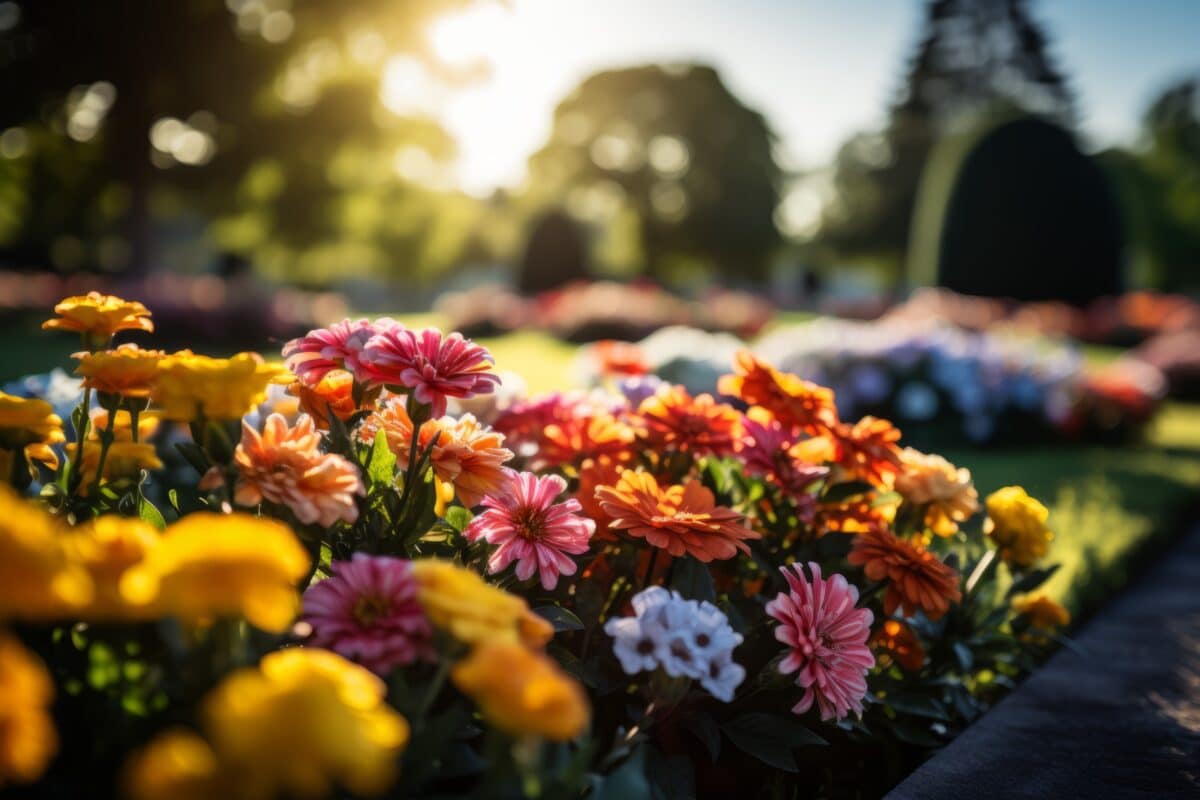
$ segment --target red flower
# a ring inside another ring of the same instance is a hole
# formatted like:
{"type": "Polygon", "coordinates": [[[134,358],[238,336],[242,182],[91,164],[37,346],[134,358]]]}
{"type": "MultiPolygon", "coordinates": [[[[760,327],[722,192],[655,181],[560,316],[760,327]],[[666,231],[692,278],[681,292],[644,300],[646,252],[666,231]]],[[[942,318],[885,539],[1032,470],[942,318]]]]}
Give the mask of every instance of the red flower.
{"type": "Polygon", "coordinates": [[[671,386],[662,389],[642,402],[637,411],[645,428],[639,434],[648,446],[656,449],[667,448],[704,454],[728,455],[733,450],[735,435],[742,416],[729,405],[716,402],[710,394],[702,394],[694,398],[681,386],[671,386]]]}
{"type": "Polygon", "coordinates": [[[887,420],[866,416],[853,425],[839,422],[830,433],[834,448],[834,461],[854,476],[877,486],[889,486],[894,477],[901,469],[901,458],[898,443],[902,433],[887,420]]]}

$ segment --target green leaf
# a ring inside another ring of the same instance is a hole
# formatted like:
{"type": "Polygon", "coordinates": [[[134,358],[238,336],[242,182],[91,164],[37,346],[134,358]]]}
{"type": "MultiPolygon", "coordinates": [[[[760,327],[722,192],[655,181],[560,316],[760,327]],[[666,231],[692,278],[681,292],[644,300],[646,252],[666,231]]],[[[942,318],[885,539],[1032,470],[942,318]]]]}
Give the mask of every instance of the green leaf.
{"type": "Polygon", "coordinates": [[[448,508],[445,514],[445,521],[457,532],[461,534],[474,517],[471,511],[461,506],[453,506],[448,508]]]}
{"type": "Polygon", "coordinates": [[[869,483],[858,481],[850,481],[833,485],[827,488],[821,498],[822,502],[840,502],[873,491],[874,487],[869,483]]]}
{"type": "Polygon", "coordinates": [[[938,737],[925,725],[917,724],[909,721],[894,725],[892,729],[895,736],[902,741],[923,748],[933,748],[940,747],[944,742],[938,737]]]}
{"type": "Polygon", "coordinates": [[[828,745],[827,741],[796,720],[759,712],[750,712],[723,724],[721,728],[735,746],[740,750],[775,768],[790,772],[798,771],[792,750],[796,747],[811,745],[828,745]]]}
{"type": "Polygon", "coordinates": [[[974,656],[970,648],[962,642],[955,642],[953,645],[953,650],[961,668],[965,672],[971,671],[974,661],[974,656]]]}
{"type": "Polygon", "coordinates": [[[721,749],[721,735],[719,726],[711,715],[703,712],[699,712],[688,716],[684,720],[684,728],[694,735],[704,746],[714,764],[719,757],[721,749]]]}
{"type": "Polygon", "coordinates": [[[138,514],[141,519],[155,526],[161,530],[166,527],[166,522],[160,511],[149,501],[143,497],[139,499],[138,510],[138,514]]]}
{"type": "Polygon", "coordinates": [[[536,608],[532,610],[551,623],[556,633],[557,632],[583,630],[585,627],[581,620],[572,612],[559,606],[550,605],[536,608]]]}
{"type": "Polygon", "coordinates": [[[589,797],[593,800],[648,800],[652,797],[651,788],[645,773],[645,755],[644,748],[638,747],[618,769],[607,775],[589,774],[589,781],[592,791],[589,797]]]}
{"type": "Polygon", "coordinates": [[[384,430],[379,430],[376,434],[368,459],[366,472],[370,483],[392,484],[394,478],[396,457],[389,447],[384,430]]]}
{"type": "Polygon", "coordinates": [[[911,693],[898,694],[888,694],[884,699],[885,703],[901,713],[943,721],[948,721],[949,717],[943,705],[935,699],[926,695],[911,693]]]}
{"type": "Polygon", "coordinates": [[[208,470],[211,465],[207,455],[201,447],[194,442],[183,442],[174,444],[177,450],[199,474],[204,475],[208,470]]]}
{"type": "Polygon", "coordinates": [[[1031,591],[1041,585],[1059,569],[1060,564],[1055,564],[1048,567],[1029,571],[1013,582],[1005,595],[1006,599],[1015,595],[1031,591]]]}
{"type": "Polygon", "coordinates": [[[176,512],[180,512],[178,497],[178,493],[176,489],[173,488],[168,491],[168,500],[176,512]]]}
{"type": "Polygon", "coordinates": [[[677,559],[671,568],[671,588],[677,591],[685,598],[704,601],[714,602],[716,594],[711,575],[707,565],[690,556],[684,556],[677,559]]]}

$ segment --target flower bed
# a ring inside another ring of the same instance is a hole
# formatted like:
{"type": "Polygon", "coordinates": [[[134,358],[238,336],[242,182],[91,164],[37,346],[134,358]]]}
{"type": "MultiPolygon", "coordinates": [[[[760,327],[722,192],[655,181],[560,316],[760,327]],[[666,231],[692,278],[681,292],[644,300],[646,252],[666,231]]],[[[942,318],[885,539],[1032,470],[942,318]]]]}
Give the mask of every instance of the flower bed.
{"type": "Polygon", "coordinates": [[[0,493],[1,674],[8,682],[0,743],[0,779],[70,795],[113,790],[134,798],[325,796],[337,789],[360,795],[442,796],[487,791],[498,796],[725,796],[749,784],[786,794],[881,793],[922,757],[975,719],[1050,649],[1067,613],[1036,590],[1052,572],[1047,509],[1014,485],[980,500],[967,470],[900,445],[898,431],[883,418],[841,419],[833,393],[741,351],[718,384],[737,406],[675,387],[486,401],[502,388],[485,349],[456,334],[410,330],[392,320],[349,320],[287,343],[285,368],[248,353],[225,359],[112,345],[114,333],[153,330],[142,304],[96,295],[64,300],[46,326],[80,334],[83,393],[66,426],[43,399],[0,396],[0,453],[10,485],[0,493]]]}

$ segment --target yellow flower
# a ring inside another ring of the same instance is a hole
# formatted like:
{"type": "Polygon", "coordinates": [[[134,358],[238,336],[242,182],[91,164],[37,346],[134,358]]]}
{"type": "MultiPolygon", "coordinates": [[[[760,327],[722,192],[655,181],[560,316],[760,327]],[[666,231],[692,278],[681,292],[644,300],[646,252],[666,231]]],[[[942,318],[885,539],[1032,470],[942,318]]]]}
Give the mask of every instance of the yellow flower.
{"type": "MultiPolygon", "coordinates": [[[[154,436],[161,424],[161,414],[154,410],[141,411],[138,417],[138,441],[144,441],[154,436]]],[[[132,418],[129,411],[121,409],[116,412],[112,432],[116,441],[132,441],[132,418]]],[[[109,412],[102,408],[92,409],[88,442],[99,442],[99,432],[107,429],[109,418],[109,412]]]]}
{"type": "Polygon", "coordinates": [[[140,349],[136,344],[123,344],[115,349],[91,353],[86,351],[73,355],[80,360],[74,372],[83,378],[83,385],[103,393],[117,395],[128,398],[145,398],[149,396],[158,373],[158,363],[167,356],[164,351],[140,349]]]}
{"type": "Polygon", "coordinates": [[[986,503],[988,518],[984,526],[984,532],[992,538],[998,548],[1000,557],[1008,563],[1021,567],[1029,567],[1046,554],[1053,534],[1046,525],[1049,512],[1045,506],[1027,494],[1023,488],[1009,485],[988,496],[986,503]]]}
{"type": "Polygon", "coordinates": [[[978,493],[966,468],[957,468],[940,455],[922,453],[912,448],[905,448],[901,453],[901,471],[895,479],[895,489],[910,502],[919,506],[927,506],[926,523],[937,535],[950,536],[958,530],[958,523],[964,522],[979,510],[978,493]]]}
{"type": "Polygon", "coordinates": [[[290,382],[291,376],[282,366],[265,363],[259,354],[240,353],[229,358],[214,358],[182,351],[163,358],[159,363],[159,373],[151,396],[161,408],[166,419],[186,422],[204,417],[208,419],[239,419],[265,399],[268,384],[274,382],[290,382]]]}
{"type": "Polygon", "coordinates": [[[206,741],[195,733],[182,729],[173,729],[159,735],[140,751],[135,753],[126,764],[123,775],[125,794],[132,800],[199,800],[228,795],[224,792],[229,787],[221,787],[217,758],[206,741]]]}
{"type": "Polygon", "coordinates": [[[61,538],[70,558],[83,566],[92,578],[95,590],[93,600],[80,616],[89,620],[147,618],[148,607],[130,605],[120,592],[120,581],[125,572],[143,561],[148,553],[159,545],[160,533],[154,526],[141,520],[113,515],[104,515],[72,529],[61,538]]]}
{"type": "Polygon", "coordinates": [[[573,740],[587,728],[590,712],[585,694],[578,683],[565,674],[551,658],[515,643],[485,642],[475,647],[470,654],[453,668],[451,676],[456,686],[476,702],[485,718],[498,728],[517,736],[530,735],[557,741],[573,740]]]}
{"type": "MultiPolygon", "coordinates": [[[[103,478],[106,482],[124,478],[136,478],[142,469],[152,470],[161,469],[163,464],[152,444],[128,441],[115,441],[110,444],[105,462],[103,478]]],[[[95,482],[101,451],[101,444],[89,439],[84,449],[81,464],[83,492],[87,493],[90,486],[95,482]]],[[[67,453],[73,460],[77,449],[76,443],[69,443],[65,447],[67,453]]]]}
{"type": "MultiPolygon", "coordinates": [[[[53,412],[53,407],[47,402],[38,398],[26,399],[0,392],[0,450],[11,452],[23,447],[27,459],[43,462],[53,469],[58,466],[58,459],[50,445],[65,441],[61,418],[53,412]]],[[[8,477],[7,470],[0,478],[8,477]]]]}
{"type": "Polygon", "coordinates": [[[38,620],[69,618],[91,601],[93,594],[92,582],[85,568],[70,559],[63,545],[61,531],[53,517],[33,503],[24,499],[6,485],[0,485],[0,618],[34,619],[38,620]]]}
{"type": "Polygon", "coordinates": [[[476,573],[448,561],[433,559],[413,560],[413,574],[418,584],[418,600],[433,624],[448,631],[457,639],[465,643],[498,642],[521,643],[534,647],[542,647],[553,635],[553,627],[543,618],[533,613],[523,599],[488,584],[476,573]]]}
{"type": "Polygon", "coordinates": [[[1071,615],[1065,608],[1044,594],[1035,595],[1028,595],[1015,598],[1012,602],[1012,607],[1017,613],[1026,618],[1031,627],[1045,631],[1052,631],[1058,628],[1064,627],[1070,623],[1071,615]]]}
{"type": "Polygon", "coordinates": [[[145,612],[200,622],[215,616],[241,615],[260,629],[283,633],[293,620],[300,602],[296,584],[308,574],[311,563],[306,551],[286,524],[241,513],[221,514],[202,512],[190,514],[166,528],[157,547],[151,548],[142,562],[126,571],[119,583],[123,600],[136,606],[149,606],[145,612]]]}
{"type": "Polygon", "coordinates": [[[6,633],[0,633],[0,786],[13,782],[28,783],[38,779],[57,750],[57,737],[50,711],[54,692],[52,680],[40,660],[22,646],[18,640],[6,633]]]}
{"type": "Polygon", "coordinates": [[[395,779],[397,758],[408,743],[410,732],[406,719],[385,704],[386,685],[368,670],[324,649],[292,648],[272,653],[263,658],[258,668],[241,669],[225,679],[201,703],[202,726],[223,770],[237,775],[235,796],[250,798],[297,797],[325,797],[336,783],[356,794],[375,795],[387,789],[395,779]]]}
{"type": "Polygon", "coordinates": [[[74,296],[66,298],[56,305],[54,311],[59,316],[43,322],[42,328],[72,331],[81,333],[95,342],[104,343],[118,331],[129,330],[153,331],[153,324],[149,318],[152,314],[141,302],[127,300],[111,295],[104,295],[94,291],[84,296],[74,296]]]}

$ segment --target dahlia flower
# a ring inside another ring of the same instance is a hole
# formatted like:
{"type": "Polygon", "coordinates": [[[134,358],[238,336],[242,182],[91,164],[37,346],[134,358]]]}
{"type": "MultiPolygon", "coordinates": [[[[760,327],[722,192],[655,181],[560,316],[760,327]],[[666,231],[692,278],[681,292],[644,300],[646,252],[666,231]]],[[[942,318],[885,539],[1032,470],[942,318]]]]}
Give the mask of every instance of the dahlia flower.
{"type": "Polygon", "coordinates": [[[408,387],[417,401],[431,407],[431,416],[438,417],[445,415],[447,397],[466,398],[495,391],[499,378],[488,371],[494,362],[487,350],[455,332],[447,336],[432,328],[414,332],[397,325],[380,330],[367,343],[361,360],[368,378],[376,384],[408,387]]]}
{"type": "Polygon", "coordinates": [[[556,504],[556,499],[567,487],[566,480],[556,475],[538,476],[529,472],[511,473],[503,485],[483,498],[482,503],[486,510],[472,520],[464,531],[466,538],[473,542],[483,539],[497,546],[488,560],[489,573],[499,573],[516,560],[516,578],[527,581],[536,571],[545,590],[554,590],[560,575],[573,575],[578,567],[570,556],[585,553],[596,527],[593,521],[579,515],[581,508],[579,501],[572,498],[556,504]]]}
{"type": "Polygon", "coordinates": [[[244,421],[242,439],[235,452],[234,459],[240,476],[235,491],[235,501],[244,506],[256,506],[265,500],[287,506],[300,522],[328,527],[339,521],[354,522],[359,515],[354,496],[365,494],[358,467],[340,455],[320,452],[320,437],[310,416],[302,415],[294,427],[289,428],[286,419],[281,414],[270,414],[261,434],[244,421]]]}
{"type": "Polygon", "coordinates": [[[749,554],[749,548],[743,540],[760,538],[760,534],[744,526],[744,517],[731,509],[715,505],[714,495],[697,480],[661,489],[653,476],[644,472],[625,470],[615,486],[600,486],[595,490],[602,509],[612,518],[610,528],[625,530],[629,536],[645,539],[651,546],[665,549],[672,556],[690,555],[704,562],[733,558],[739,551],[749,554]]]}
{"type": "Polygon", "coordinates": [[[364,384],[369,380],[362,354],[369,340],[378,333],[394,328],[403,329],[400,324],[386,317],[375,321],[362,318],[357,320],[346,319],[325,328],[311,330],[305,336],[294,339],[285,344],[282,351],[288,369],[309,386],[316,386],[331,370],[342,369],[352,374],[357,381],[364,384]]]}
{"type": "Polygon", "coordinates": [[[300,410],[313,418],[316,425],[323,430],[329,429],[329,416],[330,410],[339,420],[346,421],[359,410],[353,396],[353,375],[342,369],[333,369],[324,374],[319,380],[311,384],[303,380],[297,380],[288,386],[288,391],[297,398],[300,410]]]}
{"type": "Polygon", "coordinates": [[[910,502],[919,506],[927,506],[926,523],[938,535],[949,536],[958,530],[958,524],[967,520],[979,510],[978,493],[973,484],[969,470],[956,467],[939,455],[922,453],[912,448],[906,448],[900,453],[902,470],[895,478],[895,489],[910,502]]]}
{"type": "Polygon", "coordinates": [[[411,561],[356,552],[350,561],[333,561],[332,576],[309,587],[303,597],[303,620],[312,626],[313,632],[309,644],[332,650],[385,677],[394,667],[408,665],[419,659],[432,660],[435,656],[431,645],[432,627],[417,599],[418,586],[412,575],[411,561]]]}
{"type": "Polygon", "coordinates": [[[734,374],[721,377],[717,386],[720,393],[740,398],[748,404],[761,406],[772,413],[783,425],[799,427],[812,434],[822,434],[838,422],[833,392],[829,389],[804,380],[794,375],[781,372],[765,361],[746,351],[740,351],[735,358],[734,374]]]}
{"type": "Polygon", "coordinates": [[[42,323],[42,328],[78,332],[101,346],[117,332],[124,330],[134,330],[153,332],[154,326],[150,319],[151,313],[141,302],[127,300],[93,291],[86,295],[69,297],[56,304],[54,311],[58,316],[42,323]]]}
{"type": "Polygon", "coordinates": [[[709,393],[692,397],[683,386],[671,386],[661,389],[638,406],[638,417],[644,428],[638,435],[649,447],[657,449],[670,448],[702,454],[728,455],[734,448],[735,434],[742,416],[728,404],[716,402],[709,393]]]}
{"type": "Polygon", "coordinates": [[[1053,534],[1046,524],[1050,512],[1044,505],[1027,494],[1023,487],[1009,486],[996,491],[987,497],[986,504],[988,516],[983,530],[997,545],[1000,557],[1007,562],[1019,567],[1030,567],[1047,553],[1053,534]]]}
{"type": "Polygon", "coordinates": [[[888,586],[884,598],[884,612],[890,616],[900,607],[907,616],[921,609],[932,621],[941,618],[949,608],[950,603],[961,601],[961,593],[958,587],[958,573],[931,552],[911,542],[900,539],[887,529],[869,529],[856,536],[846,560],[851,564],[863,566],[867,578],[873,581],[888,580],[888,586]]]}
{"type": "Polygon", "coordinates": [[[780,568],[789,585],[789,591],[780,593],[766,605],[766,613],[781,623],[775,630],[775,637],[792,649],[778,666],[782,675],[798,671],[796,684],[806,691],[791,711],[802,715],[816,703],[823,721],[845,718],[851,711],[861,717],[867,686],[865,675],[875,662],[867,643],[873,616],[869,609],[857,608],[858,590],[839,574],[823,579],[819,564],[810,561],[811,581],[798,564],[780,568]]]}

